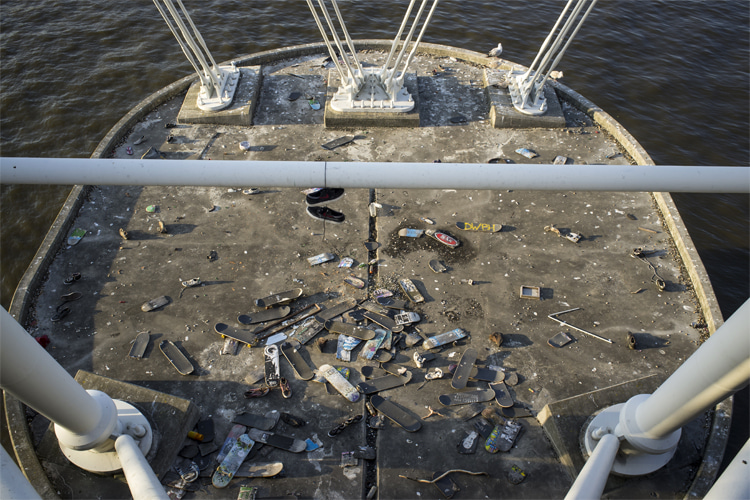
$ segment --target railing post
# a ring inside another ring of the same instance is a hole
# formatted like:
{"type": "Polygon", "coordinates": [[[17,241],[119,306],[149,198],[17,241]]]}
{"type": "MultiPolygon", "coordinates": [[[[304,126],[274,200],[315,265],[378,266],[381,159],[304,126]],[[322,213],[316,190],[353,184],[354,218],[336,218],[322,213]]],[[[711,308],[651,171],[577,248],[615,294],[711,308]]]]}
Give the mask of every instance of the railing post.
{"type": "Polygon", "coordinates": [[[607,429],[604,434],[598,439],[598,443],[593,453],[589,458],[566,496],[564,500],[600,499],[604,490],[605,485],[619,448],[620,443],[618,438],[607,429]]]}

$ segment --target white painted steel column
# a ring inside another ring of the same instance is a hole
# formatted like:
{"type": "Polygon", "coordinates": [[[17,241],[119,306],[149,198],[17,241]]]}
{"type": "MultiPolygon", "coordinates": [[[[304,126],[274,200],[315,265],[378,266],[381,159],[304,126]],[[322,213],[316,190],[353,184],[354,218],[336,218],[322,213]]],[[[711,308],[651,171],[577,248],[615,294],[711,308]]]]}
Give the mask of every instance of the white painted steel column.
{"type": "Polygon", "coordinates": [[[0,158],[0,184],[51,184],[200,186],[315,187],[427,189],[506,189],[558,191],[577,190],[581,191],[743,193],[750,193],[750,167],[700,166],[579,165],[424,163],[393,163],[270,161],[93,159],[11,158],[0,158]]]}
{"type": "Polygon", "coordinates": [[[114,404],[110,398],[111,412],[103,398],[93,396],[85,390],[35,341],[3,307],[0,316],[0,386],[22,402],[39,412],[56,424],[79,436],[70,443],[74,449],[85,449],[97,446],[108,439],[113,429],[112,419],[116,422],[116,413],[114,404]]]}
{"type": "Polygon", "coordinates": [[[127,434],[123,434],[117,438],[114,445],[120,461],[122,469],[134,500],[144,500],[159,499],[168,500],[168,496],[133,438],[127,434]]]}
{"type": "Polygon", "coordinates": [[[41,497],[33,487],[2,445],[0,447],[0,499],[8,499],[41,500],[41,497]]]}
{"type": "Polygon", "coordinates": [[[638,438],[661,439],[684,425],[706,409],[716,404],[746,385],[750,379],[750,300],[748,300],[646,400],[641,403],[635,412],[635,423],[640,432],[638,438]]]}
{"type": "MultiPolygon", "coordinates": [[[[704,500],[746,500],[750,498],[750,440],[748,440],[740,451],[712,487],[704,498],[704,500]]],[[[740,415],[739,418],[747,418],[747,415],[740,415]]]]}
{"type": "Polygon", "coordinates": [[[607,433],[602,436],[593,453],[588,459],[565,497],[565,500],[599,500],[602,495],[619,447],[619,439],[613,434],[607,433]]]}

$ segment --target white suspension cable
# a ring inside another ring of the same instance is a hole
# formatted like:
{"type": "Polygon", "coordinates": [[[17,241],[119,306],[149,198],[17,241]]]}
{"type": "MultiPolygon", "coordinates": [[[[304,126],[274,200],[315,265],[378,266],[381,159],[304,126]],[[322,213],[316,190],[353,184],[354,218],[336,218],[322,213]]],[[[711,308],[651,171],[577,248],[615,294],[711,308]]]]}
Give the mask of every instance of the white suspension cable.
{"type": "Polygon", "coordinates": [[[338,60],[338,56],[332,46],[324,27],[321,22],[313,3],[312,0],[306,0],[315,21],[320,31],[330,56],[338,70],[342,82],[346,81],[347,76],[340,64],[338,60]]]}

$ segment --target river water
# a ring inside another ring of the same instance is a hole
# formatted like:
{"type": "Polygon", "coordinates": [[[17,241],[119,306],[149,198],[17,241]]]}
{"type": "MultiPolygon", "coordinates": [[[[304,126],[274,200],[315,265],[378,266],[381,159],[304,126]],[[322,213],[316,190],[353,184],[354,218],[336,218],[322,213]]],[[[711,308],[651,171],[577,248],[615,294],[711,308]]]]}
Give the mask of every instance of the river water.
{"type": "MultiPolygon", "coordinates": [[[[562,81],[604,108],[625,126],[650,153],[657,164],[749,166],[750,4],[747,0],[608,0],[599,2],[558,68],[565,74],[562,81]]],[[[86,157],[123,114],[152,92],[193,71],[151,1],[121,2],[82,0],[76,2],[4,0],[0,4],[0,150],[1,156],[86,157]]],[[[521,0],[492,2],[445,0],[440,3],[424,40],[485,52],[502,41],[506,58],[528,66],[565,3],[561,0],[521,0]]],[[[186,5],[218,62],[235,56],[290,45],[317,42],[321,39],[304,0],[267,2],[230,0],[186,1],[186,5]]],[[[731,313],[750,296],[749,204],[747,195],[675,194],[675,199],[711,277],[724,315],[731,313]]],[[[7,309],[15,288],[70,189],[66,186],[2,186],[0,230],[1,302],[7,309]]],[[[408,1],[339,1],[353,38],[393,38],[408,1]]]]}

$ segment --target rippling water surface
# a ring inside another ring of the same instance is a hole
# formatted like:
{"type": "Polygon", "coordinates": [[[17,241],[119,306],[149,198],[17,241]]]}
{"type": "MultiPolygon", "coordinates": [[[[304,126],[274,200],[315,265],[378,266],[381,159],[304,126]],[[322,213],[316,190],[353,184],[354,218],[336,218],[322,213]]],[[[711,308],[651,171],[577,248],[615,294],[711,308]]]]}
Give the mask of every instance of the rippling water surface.
{"type": "MultiPolygon", "coordinates": [[[[599,3],[560,65],[565,83],[607,110],[635,136],[659,164],[712,165],[750,165],[749,140],[750,5],[749,1],[607,0],[599,3]]],[[[99,141],[124,113],[152,92],[193,71],[151,1],[118,2],[83,0],[75,2],[3,0],[0,6],[0,152],[3,156],[88,157],[99,141]]],[[[443,0],[424,40],[485,52],[502,41],[505,57],[528,66],[564,4],[563,0],[521,0],[488,2],[443,0]]],[[[184,1],[217,61],[267,49],[321,41],[304,0],[279,0],[271,2],[226,0],[184,1]]],[[[676,194],[675,198],[708,270],[725,316],[750,296],[749,205],[747,195],[702,195],[676,194]]],[[[66,186],[1,186],[0,253],[2,267],[0,300],[7,309],[16,285],[68,193],[66,186]]],[[[353,38],[393,38],[408,1],[343,1],[339,2],[353,38]]]]}

